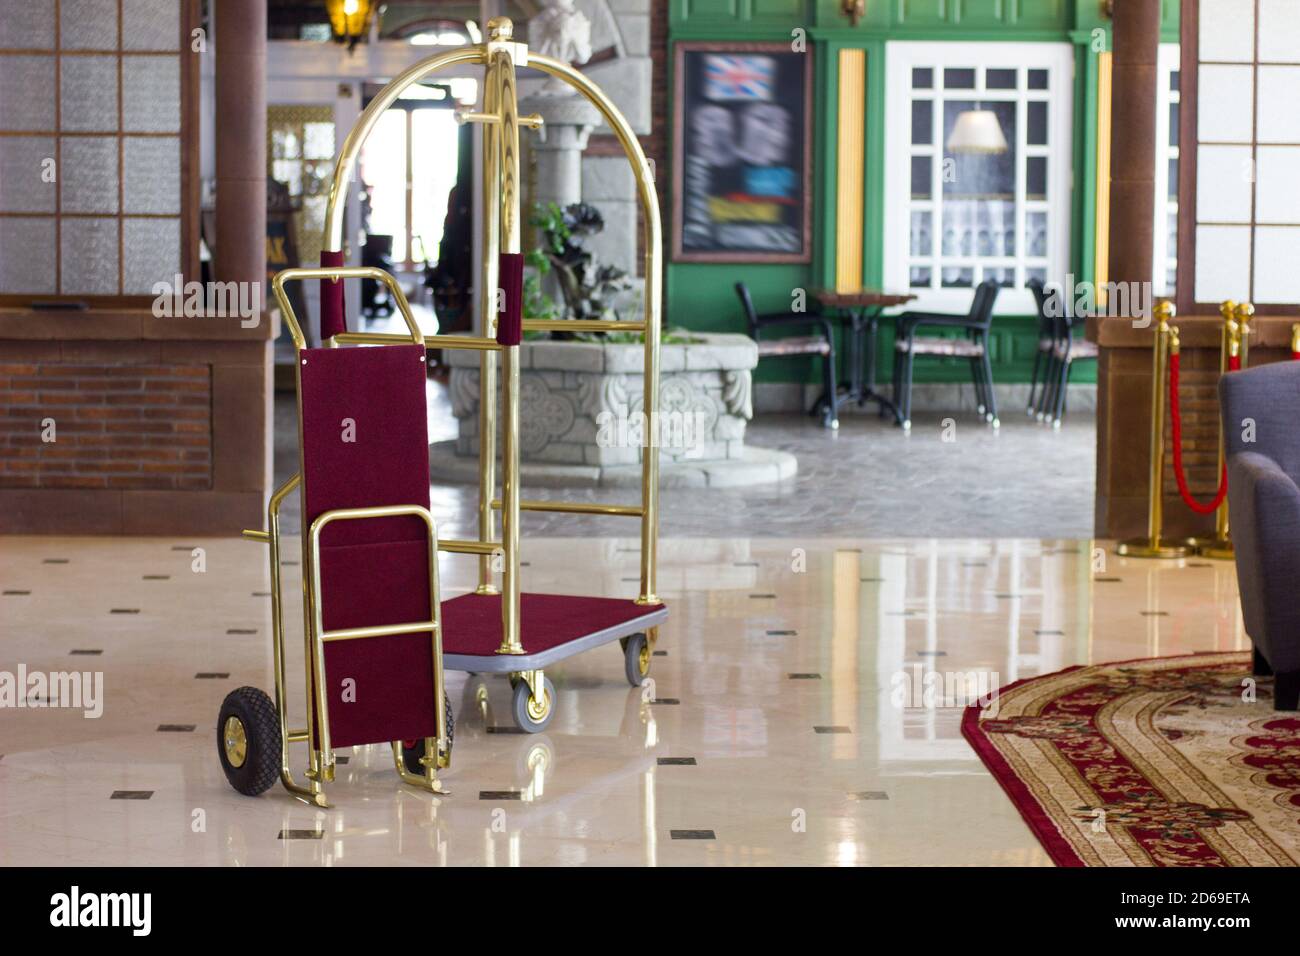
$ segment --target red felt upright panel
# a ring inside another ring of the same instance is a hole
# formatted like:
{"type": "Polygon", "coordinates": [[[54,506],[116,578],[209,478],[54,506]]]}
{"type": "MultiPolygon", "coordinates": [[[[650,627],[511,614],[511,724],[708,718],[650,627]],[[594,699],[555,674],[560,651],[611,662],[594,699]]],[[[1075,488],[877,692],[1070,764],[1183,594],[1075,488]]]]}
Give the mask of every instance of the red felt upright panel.
{"type": "MultiPolygon", "coordinates": [[[[347,331],[343,280],[323,279],[321,283],[321,316],[320,329],[322,342],[326,341],[333,335],[347,331]]],[[[345,266],[345,256],[343,252],[326,251],[322,250],[320,258],[321,266],[327,268],[345,266]]]]}
{"type": "MultiPolygon", "coordinates": [[[[416,345],[373,348],[311,349],[300,352],[305,534],[317,517],[330,510],[391,505],[429,505],[429,483],[424,348],[416,345]]],[[[426,526],[415,516],[336,521],[322,532],[320,599],[325,630],[410,622],[431,619],[426,526]]],[[[436,733],[430,634],[413,634],[333,642],[326,644],[325,682],[333,747],[430,736],[436,733]]]]}
{"type": "Polygon", "coordinates": [[[519,345],[522,339],[523,285],[524,258],[521,253],[500,253],[498,276],[503,298],[503,308],[498,318],[497,337],[498,343],[504,346],[519,345]]]}

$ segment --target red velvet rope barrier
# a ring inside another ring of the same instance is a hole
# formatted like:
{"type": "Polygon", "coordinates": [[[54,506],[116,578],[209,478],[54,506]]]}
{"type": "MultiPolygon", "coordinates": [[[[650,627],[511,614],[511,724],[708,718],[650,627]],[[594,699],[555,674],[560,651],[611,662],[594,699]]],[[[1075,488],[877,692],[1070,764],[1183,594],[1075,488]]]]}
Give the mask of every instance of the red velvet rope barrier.
{"type": "MultiPolygon", "coordinates": [[[[1215,512],[1223,501],[1227,490],[1226,461],[1221,471],[1218,489],[1212,503],[1202,504],[1193,497],[1189,488],[1183,468],[1182,455],[1182,431],[1179,398],[1180,355],[1174,351],[1169,357],[1170,409],[1171,417],[1174,473],[1180,494],[1186,504],[1195,512],[1201,514],[1209,514],[1215,512]]],[[[1229,358],[1229,371],[1238,371],[1240,367],[1240,357],[1232,354],[1229,358]]]]}

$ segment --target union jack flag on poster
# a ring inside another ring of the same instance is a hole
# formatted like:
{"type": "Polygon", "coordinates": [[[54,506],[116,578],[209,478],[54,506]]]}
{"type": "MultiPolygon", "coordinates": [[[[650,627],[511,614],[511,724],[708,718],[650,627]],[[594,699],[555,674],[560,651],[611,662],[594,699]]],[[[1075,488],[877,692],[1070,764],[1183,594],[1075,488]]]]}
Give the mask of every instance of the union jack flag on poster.
{"type": "Polygon", "coordinates": [[[717,101],[768,101],[772,99],[777,70],[775,59],[770,56],[710,54],[705,57],[704,72],[704,94],[707,99],[717,101]]]}

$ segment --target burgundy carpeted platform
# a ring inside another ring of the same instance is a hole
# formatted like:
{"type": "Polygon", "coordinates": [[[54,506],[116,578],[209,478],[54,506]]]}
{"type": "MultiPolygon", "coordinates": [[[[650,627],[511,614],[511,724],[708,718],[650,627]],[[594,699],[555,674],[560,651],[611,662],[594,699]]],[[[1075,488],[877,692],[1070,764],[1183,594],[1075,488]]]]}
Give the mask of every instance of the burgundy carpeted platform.
{"type": "MultiPolygon", "coordinates": [[[[579,638],[632,622],[659,612],[661,608],[639,605],[633,600],[532,593],[523,593],[521,597],[520,624],[521,642],[527,654],[539,654],[579,638]]],[[[501,595],[466,594],[442,602],[443,655],[494,656],[501,642],[501,595]]]]}

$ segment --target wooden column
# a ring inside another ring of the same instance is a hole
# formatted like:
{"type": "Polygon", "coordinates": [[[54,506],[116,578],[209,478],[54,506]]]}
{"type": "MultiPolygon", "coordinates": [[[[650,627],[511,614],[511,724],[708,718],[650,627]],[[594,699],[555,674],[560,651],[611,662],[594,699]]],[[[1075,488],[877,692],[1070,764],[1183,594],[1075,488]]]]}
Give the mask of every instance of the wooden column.
{"type": "Polygon", "coordinates": [[[1110,213],[1109,220],[1109,280],[1116,282],[1151,282],[1153,275],[1153,239],[1155,199],[1156,115],[1158,89],[1157,61],[1160,37],[1160,0],[1124,0],[1114,5],[1113,46],[1110,213]]]}
{"type": "MultiPolygon", "coordinates": [[[[1151,284],[1153,276],[1153,240],[1155,197],[1155,144],[1161,0],[1122,0],[1114,4],[1111,111],[1108,281],[1151,284]]],[[[1150,329],[1136,330],[1129,316],[1090,321],[1090,336],[1103,345],[1098,365],[1096,533],[1104,537],[1127,537],[1145,533],[1150,430],[1150,329]],[[1130,342],[1136,336],[1142,340],[1127,348],[1108,347],[1108,336],[1097,334],[1106,325],[1122,326],[1130,342]]]]}
{"type": "Polygon", "coordinates": [[[216,247],[214,251],[214,275],[218,281],[262,282],[265,270],[266,190],[266,104],[267,0],[225,0],[214,9],[215,39],[217,140],[216,145],[216,247]]]}

